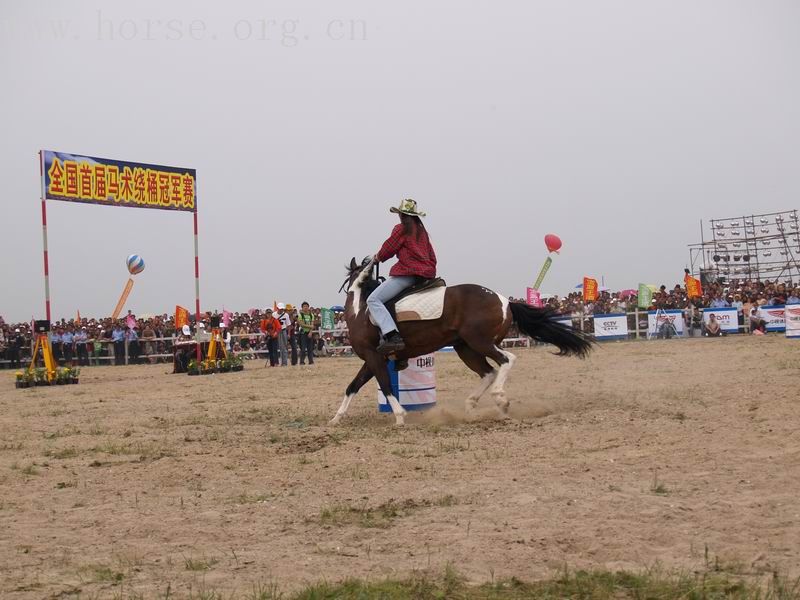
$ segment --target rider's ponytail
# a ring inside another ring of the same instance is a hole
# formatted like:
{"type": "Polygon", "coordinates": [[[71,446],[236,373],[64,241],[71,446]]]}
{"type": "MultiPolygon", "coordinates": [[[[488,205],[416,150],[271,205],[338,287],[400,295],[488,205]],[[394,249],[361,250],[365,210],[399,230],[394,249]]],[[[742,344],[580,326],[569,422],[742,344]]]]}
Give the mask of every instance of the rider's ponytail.
{"type": "Polygon", "coordinates": [[[413,235],[418,242],[423,231],[426,231],[423,223],[420,217],[406,214],[401,214],[401,222],[403,226],[404,235],[409,236],[413,235]]]}

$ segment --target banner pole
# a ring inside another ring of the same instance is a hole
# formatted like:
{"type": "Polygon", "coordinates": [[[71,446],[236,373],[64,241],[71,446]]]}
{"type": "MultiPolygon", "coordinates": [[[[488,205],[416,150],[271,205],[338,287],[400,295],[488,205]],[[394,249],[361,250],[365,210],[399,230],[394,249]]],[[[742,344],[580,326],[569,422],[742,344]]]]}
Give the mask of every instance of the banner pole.
{"type": "MultiPolygon", "coordinates": [[[[199,274],[199,262],[198,239],[198,222],[197,209],[195,205],[195,211],[193,212],[194,234],[194,254],[195,276],[196,314],[196,334],[199,338],[200,310],[200,297],[199,274]]],[[[199,369],[199,364],[202,360],[202,355],[201,344],[198,338],[198,342],[196,348],[196,356],[199,369]]]]}
{"type": "Polygon", "coordinates": [[[50,296],[49,273],[47,229],[45,180],[44,175],[44,156],[43,151],[39,150],[40,166],[41,190],[41,210],[42,218],[43,250],[44,279],[45,289],[45,298],[46,318],[49,322],[51,319],[51,305],[50,296]]]}

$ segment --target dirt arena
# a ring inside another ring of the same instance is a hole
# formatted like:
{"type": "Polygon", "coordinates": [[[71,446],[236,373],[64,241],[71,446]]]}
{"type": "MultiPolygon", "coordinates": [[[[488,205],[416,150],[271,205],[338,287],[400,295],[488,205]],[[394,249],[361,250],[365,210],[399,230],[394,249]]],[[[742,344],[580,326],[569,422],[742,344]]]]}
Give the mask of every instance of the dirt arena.
{"type": "Polygon", "coordinates": [[[476,583],[510,575],[533,580],[566,566],[638,569],[660,563],[668,569],[699,569],[710,563],[734,573],[800,572],[800,343],[771,337],[602,344],[589,360],[557,358],[544,349],[522,350],[507,383],[513,420],[497,421],[489,396],[481,401],[479,418],[466,422],[462,402],[478,381],[452,354],[437,354],[438,408],[411,417],[406,428],[394,428],[392,416],[377,414],[374,381],[354,400],[349,417],[337,428],[327,426],[359,364],[356,359],[322,359],[314,366],[265,370],[261,361],[247,363],[244,373],[197,377],[170,375],[165,365],[83,369],[81,385],[15,390],[10,371],[0,373],[0,598],[182,598],[206,589],[241,598],[274,584],[284,591],[318,580],[401,575],[451,564],[476,583]]]}

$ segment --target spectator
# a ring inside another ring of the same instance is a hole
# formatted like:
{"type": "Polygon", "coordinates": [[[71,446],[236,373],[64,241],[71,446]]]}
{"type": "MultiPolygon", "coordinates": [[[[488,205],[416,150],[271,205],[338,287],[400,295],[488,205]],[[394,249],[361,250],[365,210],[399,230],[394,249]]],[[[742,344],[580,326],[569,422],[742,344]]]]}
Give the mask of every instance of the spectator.
{"type": "Polygon", "coordinates": [[[276,317],[280,324],[280,329],[277,340],[281,366],[287,366],[288,362],[288,339],[289,329],[291,325],[291,318],[286,312],[286,306],[282,303],[278,303],[277,306],[278,312],[276,317]]]}
{"type": "Polygon", "coordinates": [[[300,345],[300,364],[303,365],[307,356],[309,365],[314,364],[314,353],[312,333],[314,325],[314,317],[310,309],[309,303],[305,301],[301,305],[301,310],[298,316],[298,323],[300,331],[300,335],[299,339],[300,345]]]}
{"type": "Polygon", "coordinates": [[[719,322],[716,318],[715,314],[711,312],[709,319],[706,323],[705,328],[705,337],[718,337],[722,335],[722,331],[719,322]]]}
{"type": "Polygon", "coordinates": [[[280,332],[281,325],[279,320],[273,317],[272,309],[266,309],[265,314],[265,318],[261,321],[260,330],[266,339],[269,358],[266,365],[273,367],[278,366],[278,339],[280,332]]]}
{"type": "Polygon", "coordinates": [[[125,333],[119,322],[114,324],[111,334],[111,339],[113,343],[115,362],[115,366],[125,365],[125,333]]]}
{"type": "Polygon", "coordinates": [[[74,341],[78,363],[79,366],[88,366],[89,364],[87,346],[88,335],[86,327],[80,327],[82,328],[74,333],[74,341]]]}

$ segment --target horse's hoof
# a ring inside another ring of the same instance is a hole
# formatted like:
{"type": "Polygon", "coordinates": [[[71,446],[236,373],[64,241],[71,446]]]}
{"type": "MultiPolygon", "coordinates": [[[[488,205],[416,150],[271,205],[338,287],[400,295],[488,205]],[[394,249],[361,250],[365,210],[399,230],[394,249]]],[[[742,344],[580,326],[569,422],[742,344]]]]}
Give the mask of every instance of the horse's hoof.
{"type": "Polygon", "coordinates": [[[341,419],[341,416],[337,414],[337,415],[332,418],[329,422],[329,425],[333,426],[338,425],[341,419]]]}

